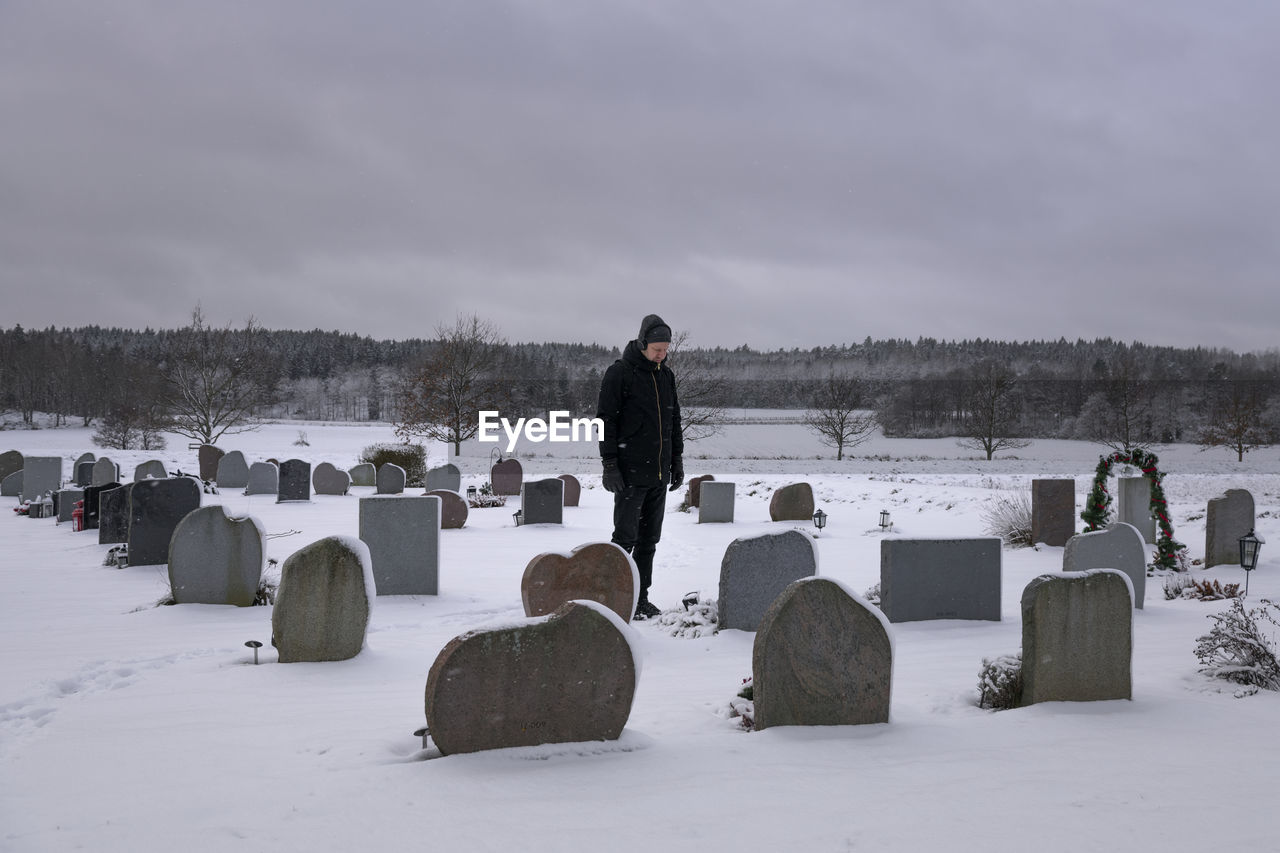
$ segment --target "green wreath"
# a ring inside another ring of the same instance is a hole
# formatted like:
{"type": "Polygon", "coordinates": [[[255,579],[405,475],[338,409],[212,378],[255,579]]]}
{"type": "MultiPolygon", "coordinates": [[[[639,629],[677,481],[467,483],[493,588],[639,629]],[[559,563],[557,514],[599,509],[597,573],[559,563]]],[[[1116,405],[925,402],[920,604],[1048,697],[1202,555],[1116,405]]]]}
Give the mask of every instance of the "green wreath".
{"type": "Polygon", "coordinates": [[[1175,571],[1179,569],[1178,552],[1187,547],[1174,539],[1173,528],[1168,515],[1168,507],[1162,485],[1163,474],[1158,470],[1158,457],[1151,452],[1138,448],[1128,453],[1118,452],[1102,456],[1096,469],[1094,483],[1081,516],[1086,525],[1084,533],[1105,529],[1112,499],[1105,486],[1115,463],[1132,465],[1140,469],[1151,484],[1150,495],[1150,511],[1157,521],[1160,530],[1153,559],[1156,567],[1175,571]]]}

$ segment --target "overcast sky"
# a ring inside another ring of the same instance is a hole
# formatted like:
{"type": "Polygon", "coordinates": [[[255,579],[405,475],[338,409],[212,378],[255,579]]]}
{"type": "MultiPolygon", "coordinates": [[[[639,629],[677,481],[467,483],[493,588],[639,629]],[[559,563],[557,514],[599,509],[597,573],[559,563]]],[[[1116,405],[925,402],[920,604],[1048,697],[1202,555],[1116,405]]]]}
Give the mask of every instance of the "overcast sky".
{"type": "Polygon", "coordinates": [[[383,338],[431,337],[436,326],[472,312],[495,323],[508,340],[623,343],[653,311],[700,346],[808,347],[890,337],[1118,340],[1251,351],[1280,347],[1280,4],[1272,0],[1057,0],[798,0],[586,0],[339,2],[332,0],[0,0],[0,326],[183,326],[198,302],[215,326],[255,319],[267,328],[336,329],[383,338]]]}

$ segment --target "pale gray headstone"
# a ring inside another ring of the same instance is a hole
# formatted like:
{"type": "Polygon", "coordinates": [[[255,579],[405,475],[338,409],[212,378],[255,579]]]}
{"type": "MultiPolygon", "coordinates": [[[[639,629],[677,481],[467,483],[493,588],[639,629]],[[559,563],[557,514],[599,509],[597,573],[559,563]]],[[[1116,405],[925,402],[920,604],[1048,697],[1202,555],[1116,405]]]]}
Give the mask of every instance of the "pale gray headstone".
{"type": "Polygon", "coordinates": [[[734,517],[736,484],[732,482],[705,480],[701,484],[699,490],[700,507],[698,517],[698,523],[733,523],[734,517]]]}
{"type": "Polygon", "coordinates": [[[354,486],[365,487],[376,487],[376,467],[371,463],[361,463],[350,468],[348,472],[351,478],[351,484],[354,486]]]}
{"type": "Polygon", "coordinates": [[[1117,516],[1116,521],[1134,526],[1147,544],[1154,544],[1157,540],[1157,522],[1150,510],[1151,490],[1151,482],[1145,477],[1119,477],[1118,482],[1117,516]]]}
{"type": "Polygon", "coordinates": [[[20,482],[21,500],[32,500],[41,498],[46,493],[51,493],[62,487],[63,458],[59,457],[37,457],[27,456],[24,460],[23,477],[20,482]]]}
{"type": "Polygon", "coordinates": [[[520,494],[523,481],[523,471],[521,463],[515,459],[506,459],[494,464],[491,468],[490,477],[494,494],[501,496],[512,496],[520,494]]]}
{"type": "Polygon", "coordinates": [[[461,486],[461,474],[459,468],[451,463],[443,465],[428,470],[425,481],[425,490],[429,492],[437,490],[445,490],[459,493],[461,486]]]}
{"type": "Polygon", "coordinates": [[[309,501],[311,496],[311,466],[309,462],[296,459],[290,459],[281,463],[278,470],[277,502],[300,501],[309,501]]]}
{"type": "Polygon", "coordinates": [[[370,551],[377,595],[437,595],[439,582],[439,549],[441,522],[441,499],[434,496],[376,495],[359,499],[359,535],[370,551]]]}
{"type": "Polygon", "coordinates": [[[243,453],[238,450],[233,450],[226,453],[219,459],[216,470],[216,483],[220,489],[243,489],[248,485],[249,468],[243,453]]]}
{"type": "Polygon", "coordinates": [[[59,491],[56,496],[57,508],[57,516],[60,523],[72,521],[75,504],[83,499],[83,489],[67,488],[59,491]]]}
{"type": "Polygon", "coordinates": [[[1251,493],[1243,489],[1229,489],[1223,494],[1208,501],[1206,519],[1205,568],[1216,565],[1240,565],[1239,539],[1255,529],[1255,502],[1251,493]]]}
{"type": "Polygon", "coordinates": [[[133,482],[137,482],[145,479],[167,479],[168,473],[162,461],[152,459],[139,464],[135,468],[133,478],[133,482]]]}
{"type": "Polygon", "coordinates": [[[286,559],[281,569],[281,578],[272,613],[273,644],[278,650],[280,663],[346,660],[356,656],[363,649],[376,590],[368,546],[358,539],[344,536],[330,536],[305,546],[286,559]]]}
{"type": "Polygon", "coordinates": [[[1040,543],[1055,547],[1064,546],[1075,532],[1076,519],[1075,506],[1075,480],[1065,479],[1032,479],[1032,511],[1031,526],[1032,543],[1040,543]]]}
{"type": "Polygon", "coordinates": [[[701,495],[701,485],[706,482],[715,480],[713,475],[703,475],[689,479],[687,500],[690,507],[700,507],[701,495]]]}
{"type": "Polygon", "coordinates": [[[430,491],[426,495],[438,497],[441,501],[441,529],[460,529],[465,526],[469,513],[468,503],[464,497],[455,491],[439,489],[430,491]]]}
{"type": "Polygon", "coordinates": [[[99,544],[116,544],[128,542],[130,515],[130,499],[131,485],[117,485],[113,487],[103,487],[98,494],[98,519],[97,524],[99,544]]]}
{"type": "Polygon", "coordinates": [[[890,622],[899,622],[950,619],[1001,621],[1002,559],[1001,540],[998,536],[949,539],[901,539],[889,538],[881,540],[880,607],[890,622]]]}
{"type": "Polygon", "coordinates": [[[376,475],[376,493],[380,495],[398,495],[403,493],[406,485],[406,472],[402,467],[392,463],[385,463],[378,468],[376,475]]]}
{"type": "Polygon", "coordinates": [[[248,482],[245,491],[245,495],[266,494],[277,494],[279,473],[276,464],[269,462],[255,462],[250,466],[248,482]]]}
{"type": "Polygon", "coordinates": [[[581,544],[568,554],[556,553],[540,553],[529,562],[522,577],[521,591],[525,614],[531,617],[551,613],[567,602],[574,600],[590,600],[604,605],[626,622],[630,621],[638,601],[639,577],[635,563],[627,552],[613,542],[581,544]]]}
{"type": "Polygon", "coordinates": [[[189,603],[252,606],[255,602],[265,560],[264,531],[257,519],[250,517],[228,517],[223,506],[215,505],[194,510],[181,520],[172,536],[168,562],[168,574],[175,602],[179,604],[189,603]]]}
{"type": "Polygon", "coordinates": [[[718,614],[720,628],[756,631],[765,613],[776,598],[791,582],[818,574],[817,548],[813,538],[797,530],[740,538],[729,544],[722,560],[719,587],[718,614]]]}
{"type": "Polygon", "coordinates": [[[885,617],[843,585],[833,580],[813,577],[793,582],[778,596],[762,618],[753,646],[753,697],[756,729],[788,725],[826,726],[884,723],[889,720],[893,659],[892,643],[885,617]]]}
{"type": "Polygon", "coordinates": [[[1111,523],[1105,530],[1081,533],[1074,536],[1068,541],[1064,551],[1063,572],[1076,573],[1096,569],[1113,569],[1123,572],[1129,579],[1134,595],[1135,608],[1143,609],[1145,595],[1147,552],[1141,534],[1131,525],[1119,522],[1111,523]]]}
{"type": "Polygon", "coordinates": [[[338,469],[329,462],[321,462],[313,468],[312,481],[315,495],[346,496],[350,487],[350,475],[345,471],[338,469]]]}
{"type": "Polygon", "coordinates": [[[563,496],[564,482],[556,477],[536,481],[523,483],[521,502],[523,525],[539,524],[563,524],[563,496]]]}
{"type": "Polygon", "coordinates": [[[20,470],[11,473],[4,477],[0,482],[0,496],[7,497],[21,497],[24,478],[24,472],[20,470]]]}
{"type": "Polygon", "coordinates": [[[1130,585],[1125,574],[1108,568],[1085,572],[1038,576],[1025,588],[1021,601],[1022,623],[1022,706],[1049,701],[1090,701],[1132,698],[1133,603],[1130,585]]]}
{"type": "Polygon", "coordinates": [[[79,487],[84,487],[93,485],[93,480],[95,468],[95,460],[90,460],[86,461],[77,461],[73,467],[73,483],[79,487]]]}
{"type": "Polygon", "coordinates": [[[103,485],[114,482],[118,482],[121,480],[119,466],[108,457],[101,457],[95,461],[90,485],[103,485]]]}
{"type": "Polygon", "coordinates": [[[568,507],[578,507],[580,504],[581,490],[581,483],[574,475],[568,474],[562,474],[557,477],[564,482],[563,506],[568,507]]]}
{"type": "Polygon", "coordinates": [[[639,669],[625,623],[607,607],[587,600],[567,603],[551,615],[530,620],[524,625],[466,632],[450,641],[437,657],[428,674],[425,692],[425,709],[429,734],[441,753],[448,755],[502,748],[557,743],[614,740],[620,737],[630,713],[639,669]]]}
{"type": "Polygon", "coordinates": [[[130,566],[165,564],[168,559],[169,543],[178,524],[186,515],[200,507],[203,491],[200,482],[190,477],[177,477],[164,480],[146,480],[129,485],[129,502],[128,553],[130,566]]]}
{"type": "Polygon", "coordinates": [[[798,483],[782,487],[775,491],[771,498],[769,508],[771,521],[811,521],[815,510],[814,498],[811,486],[807,483],[798,483]]]}
{"type": "Polygon", "coordinates": [[[224,454],[223,450],[211,444],[203,444],[198,449],[198,461],[201,480],[212,481],[216,479],[218,463],[224,454]]]}

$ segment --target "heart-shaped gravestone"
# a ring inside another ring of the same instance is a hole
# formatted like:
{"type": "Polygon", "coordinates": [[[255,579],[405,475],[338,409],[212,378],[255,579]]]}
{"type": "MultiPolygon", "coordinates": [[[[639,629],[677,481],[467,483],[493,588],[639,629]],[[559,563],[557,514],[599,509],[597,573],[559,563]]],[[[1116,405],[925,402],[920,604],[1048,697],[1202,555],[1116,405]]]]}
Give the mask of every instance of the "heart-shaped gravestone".
{"type": "Polygon", "coordinates": [[[589,600],[605,605],[625,621],[629,621],[636,605],[639,584],[638,571],[631,557],[619,546],[611,542],[581,544],[568,554],[544,553],[533,558],[527,566],[522,579],[521,593],[526,615],[531,617],[551,613],[568,601],[589,600]]]}

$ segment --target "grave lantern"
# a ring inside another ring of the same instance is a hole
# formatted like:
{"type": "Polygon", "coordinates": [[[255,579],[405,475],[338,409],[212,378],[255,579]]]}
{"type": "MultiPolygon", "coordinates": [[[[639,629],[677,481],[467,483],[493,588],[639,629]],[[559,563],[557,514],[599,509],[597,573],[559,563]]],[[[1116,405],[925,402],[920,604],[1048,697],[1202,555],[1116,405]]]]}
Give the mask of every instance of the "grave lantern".
{"type": "Polygon", "coordinates": [[[477,496],[477,488],[474,484],[467,487],[466,492],[468,499],[474,501],[477,496]]]}
{"type": "Polygon", "coordinates": [[[818,530],[821,530],[825,527],[827,516],[822,509],[818,509],[813,516],[813,521],[818,530]]]}
{"type": "Polygon", "coordinates": [[[1240,565],[1246,572],[1246,585],[1245,596],[1248,592],[1249,572],[1256,568],[1260,547],[1264,540],[1256,535],[1255,531],[1252,530],[1238,540],[1240,565]]]}
{"type": "Polygon", "coordinates": [[[523,516],[522,509],[517,509],[513,515],[514,522],[517,527],[522,525],[523,520],[523,516]]]}
{"type": "Polygon", "coordinates": [[[891,527],[890,514],[887,510],[881,510],[879,517],[879,525],[882,530],[891,527]]]}

